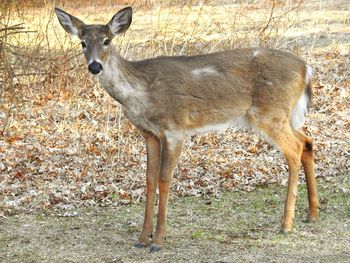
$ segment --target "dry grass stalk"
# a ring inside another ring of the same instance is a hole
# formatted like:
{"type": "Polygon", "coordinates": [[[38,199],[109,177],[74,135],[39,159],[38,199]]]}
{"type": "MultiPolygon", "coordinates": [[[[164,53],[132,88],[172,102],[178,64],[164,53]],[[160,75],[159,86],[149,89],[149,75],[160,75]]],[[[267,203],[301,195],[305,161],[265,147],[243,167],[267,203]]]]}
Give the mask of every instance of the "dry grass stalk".
{"type": "MultiPolygon", "coordinates": [[[[119,106],[114,103],[87,73],[79,44],[65,36],[53,16],[53,4],[37,0],[25,1],[5,1],[10,4],[1,6],[0,23],[0,190],[0,207],[7,213],[14,213],[22,210],[98,203],[103,204],[126,203],[143,198],[144,173],[145,165],[145,150],[139,135],[126,120],[119,106]]],[[[161,55],[182,55],[204,53],[246,46],[282,47],[305,57],[315,68],[315,101],[308,128],[316,137],[317,175],[330,176],[349,168],[349,163],[344,158],[349,150],[346,137],[350,135],[343,130],[349,125],[345,118],[349,83],[349,42],[344,32],[349,31],[345,14],[319,10],[317,3],[306,9],[299,1],[254,1],[248,4],[244,1],[219,5],[214,1],[145,1],[135,1],[136,10],[135,19],[129,33],[115,42],[122,55],[130,59],[139,59],[161,55]],[[339,33],[335,37],[327,35],[328,27],[339,33]],[[338,156],[337,161],[331,160],[332,156],[338,156]],[[335,146],[329,149],[330,141],[335,146]],[[345,134],[343,139],[339,134],[345,134]]],[[[177,195],[220,194],[223,189],[237,189],[250,190],[257,184],[274,183],[285,184],[286,167],[275,163],[283,163],[279,154],[273,151],[256,136],[230,130],[223,133],[192,137],[187,140],[185,151],[175,174],[174,190],[177,195]],[[252,144],[247,143],[249,137],[252,144]]],[[[126,3],[131,5],[134,1],[117,1],[99,0],[95,5],[86,6],[86,1],[59,1],[66,8],[93,23],[103,21],[126,3]]]]}

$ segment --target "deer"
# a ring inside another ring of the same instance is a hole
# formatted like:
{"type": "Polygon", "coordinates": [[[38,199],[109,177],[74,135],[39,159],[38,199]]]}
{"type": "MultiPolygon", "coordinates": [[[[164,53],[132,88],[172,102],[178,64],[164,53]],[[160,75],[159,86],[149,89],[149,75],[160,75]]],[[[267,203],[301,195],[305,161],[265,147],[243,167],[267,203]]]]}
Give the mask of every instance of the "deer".
{"type": "Polygon", "coordinates": [[[319,205],[314,167],[313,139],[305,134],[302,129],[312,95],[312,81],[313,69],[299,57],[286,51],[263,48],[242,48],[207,54],[188,56],[163,56],[136,61],[130,61],[122,58],[111,43],[114,37],[123,33],[129,28],[132,22],[132,7],[127,7],[118,11],[107,24],[86,24],[81,20],[58,8],[54,8],[59,22],[66,32],[80,39],[83,52],[88,65],[88,71],[96,77],[108,94],[120,104],[127,118],[137,129],[145,140],[147,155],[146,184],[146,202],[143,226],[135,246],[139,248],[149,247],[151,252],[157,252],[164,247],[166,235],[167,209],[170,189],[173,179],[173,174],[179,159],[186,136],[218,131],[231,127],[249,128],[263,136],[283,154],[288,166],[288,175],[287,190],[281,227],[281,232],[287,234],[292,230],[294,217],[299,172],[302,165],[305,173],[308,197],[308,220],[313,221],[319,218],[319,205]],[[153,224],[157,189],[159,194],[157,221],[155,229],[153,224]]]}

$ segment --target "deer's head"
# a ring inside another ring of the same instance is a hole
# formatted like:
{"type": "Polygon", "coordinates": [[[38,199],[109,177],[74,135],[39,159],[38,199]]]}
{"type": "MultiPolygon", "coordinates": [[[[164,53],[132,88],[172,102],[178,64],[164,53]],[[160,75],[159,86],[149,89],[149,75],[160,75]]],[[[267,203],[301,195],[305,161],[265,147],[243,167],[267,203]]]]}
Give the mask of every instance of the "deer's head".
{"type": "Polygon", "coordinates": [[[115,36],[124,32],[128,29],[132,21],[132,7],[126,7],[116,13],[106,25],[88,25],[79,19],[56,7],[55,11],[61,25],[70,35],[77,36],[81,41],[82,49],[88,64],[88,68],[91,73],[95,75],[100,74],[103,70],[103,66],[106,62],[111,50],[110,43],[115,36]]]}

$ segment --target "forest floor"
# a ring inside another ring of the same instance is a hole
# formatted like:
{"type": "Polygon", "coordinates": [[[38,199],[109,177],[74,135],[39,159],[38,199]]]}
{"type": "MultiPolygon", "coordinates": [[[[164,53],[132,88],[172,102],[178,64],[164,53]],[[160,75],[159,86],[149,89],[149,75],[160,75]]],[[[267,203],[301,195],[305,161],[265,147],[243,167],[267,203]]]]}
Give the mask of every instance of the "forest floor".
{"type": "Polygon", "coordinates": [[[319,221],[309,223],[305,221],[307,210],[307,199],[305,185],[299,185],[299,190],[294,230],[288,235],[279,234],[279,230],[285,194],[285,188],[273,186],[258,188],[251,192],[225,192],[220,199],[212,197],[207,198],[195,197],[173,198],[169,205],[168,233],[166,243],[160,252],[150,253],[148,248],[134,248],[142,225],[144,204],[135,204],[123,206],[78,209],[61,212],[49,211],[18,215],[0,219],[0,262],[19,262],[23,263],[36,262],[152,262],[342,262],[349,262],[350,254],[350,184],[346,181],[349,174],[338,175],[337,182],[319,182],[318,186],[321,205],[319,221]]]}

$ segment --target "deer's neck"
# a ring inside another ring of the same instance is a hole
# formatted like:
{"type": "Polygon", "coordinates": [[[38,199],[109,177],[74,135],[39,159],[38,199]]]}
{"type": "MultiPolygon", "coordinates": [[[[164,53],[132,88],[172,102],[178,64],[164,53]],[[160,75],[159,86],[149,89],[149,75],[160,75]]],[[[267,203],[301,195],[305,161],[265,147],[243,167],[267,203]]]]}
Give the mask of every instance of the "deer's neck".
{"type": "Polygon", "coordinates": [[[147,91],[147,78],[142,72],[137,70],[132,63],[122,58],[113,51],[107,62],[101,75],[99,75],[99,80],[107,92],[116,100],[121,104],[127,117],[134,125],[140,129],[151,131],[156,134],[158,130],[153,124],[148,121],[146,114],[150,106],[150,100],[147,91]]]}
{"type": "Polygon", "coordinates": [[[114,49],[112,49],[109,58],[104,66],[104,69],[101,75],[99,75],[99,80],[107,92],[116,100],[123,105],[127,105],[128,101],[143,93],[144,89],[144,85],[141,77],[138,75],[136,70],[130,62],[120,57],[114,49]]]}

